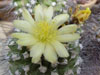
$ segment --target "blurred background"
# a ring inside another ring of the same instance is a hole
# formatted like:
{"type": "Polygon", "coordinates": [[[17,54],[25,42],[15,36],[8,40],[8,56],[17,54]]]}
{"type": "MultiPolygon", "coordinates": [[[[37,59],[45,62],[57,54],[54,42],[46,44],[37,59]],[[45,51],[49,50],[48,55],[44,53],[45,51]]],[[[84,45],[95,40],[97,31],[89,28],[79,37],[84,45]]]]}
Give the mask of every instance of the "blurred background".
{"type": "MultiPolygon", "coordinates": [[[[82,43],[83,47],[83,48],[80,53],[80,55],[83,59],[84,61],[81,66],[82,70],[80,75],[100,75],[100,0],[97,0],[97,1],[91,8],[92,13],[90,17],[86,22],[82,28],[83,28],[84,32],[82,35],[82,37],[80,41],[82,43]]],[[[2,54],[0,51],[0,62],[1,60],[1,54],[7,55],[4,53],[7,53],[8,49],[7,45],[7,41],[6,41],[9,36],[13,30],[14,28],[12,22],[14,19],[18,18],[18,14],[17,16],[18,13],[15,12],[16,8],[16,2],[14,7],[13,5],[13,0],[0,0],[0,50],[4,50],[2,54]]],[[[80,3],[84,5],[84,3],[88,1],[93,1],[91,0],[70,0],[71,3],[75,2],[76,3],[80,3]]],[[[0,75],[8,75],[6,74],[1,74],[2,68],[1,66],[0,69],[0,75]]],[[[55,5],[55,2],[52,2],[52,5],[55,5]]],[[[49,2],[52,0],[44,0],[45,1],[49,1],[49,2]]],[[[20,0],[14,0],[17,1],[22,1],[20,0]]],[[[8,64],[4,65],[7,67],[8,64]]],[[[29,7],[29,4],[26,5],[29,7]]],[[[3,59],[4,63],[6,60],[4,61],[3,59]]],[[[37,0],[40,1],[42,0],[37,0]]],[[[5,70],[4,73],[6,72],[5,70]]],[[[47,2],[46,4],[48,4],[47,2]]],[[[53,0],[54,1],[56,0],[53,0]]],[[[66,5],[66,2],[65,3],[66,5]]]]}

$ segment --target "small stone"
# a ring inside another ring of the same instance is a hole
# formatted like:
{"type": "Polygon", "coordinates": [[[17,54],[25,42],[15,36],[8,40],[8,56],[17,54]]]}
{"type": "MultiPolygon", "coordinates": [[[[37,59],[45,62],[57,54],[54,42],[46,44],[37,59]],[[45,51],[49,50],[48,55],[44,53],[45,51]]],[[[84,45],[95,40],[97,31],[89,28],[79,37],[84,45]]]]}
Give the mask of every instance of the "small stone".
{"type": "Polygon", "coordinates": [[[20,59],[20,57],[18,57],[14,59],[12,60],[15,61],[20,59]]]}
{"type": "Polygon", "coordinates": [[[97,41],[100,42],[100,38],[98,38],[97,41]]]}
{"type": "Polygon", "coordinates": [[[29,8],[28,10],[31,14],[32,13],[32,9],[29,8]]]}
{"type": "Polygon", "coordinates": [[[12,75],[13,75],[10,70],[9,69],[9,74],[12,75]]]}
{"type": "Polygon", "coordinates": [[[26,4],[27,7],[31,7],[31,4],[29,3],[26,4]]]}
{"type": "Polygon", "coordinates": [[[52,2],[52,6],[56,6],[56,2],[52,2]]]}
{"type": "Polygon", "coordinates": [[[60,12],[64,11],[62,10],[64,9],[60,9],[60,12]]]}
{"type": "Polygon", "coordinates": [[[78,57],[77,62],[76,60],[75,66],[80,65],[83,61],[84,60],[80,57],[78,57]]]}
{"type": "Polygon", "coordinates": [[[16,32],[20,32],[21,30],[16,28],[15,30],[16,32]]]}
{"type": "Polygon", "coordinates": [[[21,74],[18,69],[17,71],[16,69],[15,74],[16,75],[21,75],[21,74]]]}
{"type": "Polygon", "coordinates": [[[16,42],[12,41],[8,44],[10,45],[14,45],[14,43],[16,42]]]}
{"type": "Polygon", "coordinates": [[[18,46],[18,50],[22,50],[22,48],[19,44],[18,46]]]}
{"type": "Polygon", "coordinates": [[[21,13],[24,11],[20,8],[18,11],[21,13]]]}
{"type": "Polygon", "coordinates": [[[76,51],[72,51],[71,54],[72,52],[71,59],[74,59],[76,57],[77,53],[76,51]]]}
{"type": "Polygon", "coordinates": [[[67,13],[68,11],[67,10],[63,10],[63,13],[67,13]]]}
{"type": "Polygon", "coordinates": [[[15,61],[21,59],[20,56],[19,56],[16,54],[12,54],[12,57],[11,57],[13,61],[15,61]]]}
{"type": "Polygon", "coordinates": [[[19,14],[18,11],[14,11],[14,14],[17,15],[19,14]]]}
{"type": "Polygon", "coordinates": [[[51,75],[60,75],[56,72],[51,72],[51,75]]]}
{"type": "Polygon", "coordinates": [[[67,2],[65,1],[63,1],[63,3],[65,6],[67,2]]]}
{"type": "Polygon", "coordinates": [[[50,65],[54,68],[59,64],[57,63],[56,64],[52,64],[50,65]]]}
{"type": "Polygon", "coordinates": [[[80,34],[84,33],[84,30],[82,30],[81,29],[80,34]]]}
{"type": "Polygon", "coordinates": [[[79,43],[80,49],[83,49],[83,45],[81,43],[80,45],[79,43]]]}
{"type": "Polygon", "coordinates": [[[77,69],[77,74],[80,74],[81,70],[81,68],[79,66],[77,69]]]}
{"type": "Polygon", "coordinates": [[[23,53],[24,59],[28,58],[29,56],[28,52],[24,52],[26,53],[23,53]]]}
{"type": "Polygon", "coordinates": [[[79,40],[76,40],[75,42],[75,46],[76,48],[79,44],[79,40]]]}
{"type": "Polygon", "coordinates": [[[27,72],[29,71],[29,65],[27,65],[23,67],[24,71],[27,72]]]}
{"type": "Polygon", "coordinates": [[[14,4],[12,2],[8,5],[12,6],[14,4]]]}
{"type": "Polygon", "coordinates": [[[10,45],[8,44],[13,40],[11,38],[7,40],[6,45],[10,45]]]}
{"type": "Polygon", "coordinates": [[[17,2],[14,2],[14,6],[17,7],[18,6],[17,2]]]}
{"type": "Polygon", "coordinates": [[[64,65],[68,64],[68,60],[66,59],[61,63],[60,64],[64,65]]]}
{"type": "Polygon", "coordinates": [[[30,0],[31,4],[33,5],[37,2],[35,0],[30,0]]]}
{"type": "Polygon", "coordinates": [[[65,73],[64,75],[74,75],[72,70],[71,69],[66,72],[65,73]]]}
{"type": "Polygon", "coordinates": [[[45,73],[47,71],[47,67],[43,66],[40,66],[39,70],[41,71],[39,72],[45,73]]]}
{"type": "Polygon", "coordinates": [[[7,61],[10,57],[9,56],[5,56],[5,58],[7,61]]]}

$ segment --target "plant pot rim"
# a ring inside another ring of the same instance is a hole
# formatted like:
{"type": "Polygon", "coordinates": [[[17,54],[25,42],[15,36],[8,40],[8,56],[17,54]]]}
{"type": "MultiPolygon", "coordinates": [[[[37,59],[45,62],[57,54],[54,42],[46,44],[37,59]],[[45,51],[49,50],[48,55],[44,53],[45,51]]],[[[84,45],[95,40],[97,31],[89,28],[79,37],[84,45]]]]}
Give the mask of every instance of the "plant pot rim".
{"type": "Polygon", "coordinates": [[[93,4],[94,6],[97,1],[98,0],[91,0],[93,1],[89,1],[88,3],[82,4],[78,4],[82,7],[86,7],[84,8],[89,7],[91,7],[89,8],[93,7],[93,4]]]}

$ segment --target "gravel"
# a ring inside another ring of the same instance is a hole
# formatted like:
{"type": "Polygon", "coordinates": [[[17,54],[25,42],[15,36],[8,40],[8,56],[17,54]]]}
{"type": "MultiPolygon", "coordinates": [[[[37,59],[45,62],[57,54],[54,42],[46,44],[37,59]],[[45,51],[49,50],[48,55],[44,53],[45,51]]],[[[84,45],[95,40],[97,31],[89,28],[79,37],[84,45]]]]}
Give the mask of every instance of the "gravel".
{"type": "Polygon", "coordinates": [[[80,53],[80,55],[83,59],[83,63],[81,65],[81,74],[79,75],[100,75],[100,41],[99,43],[97,36],[99,36],[95,34],[99,32],[97,31],[100,30],[100,4],[97,4],[99,5],[95,5],[92,9],[92,13],[91,16],[88,20],[83,27],[82,27],[85,32],[82,34],[81,43],[83,44],[83,48],[80,53]]]}

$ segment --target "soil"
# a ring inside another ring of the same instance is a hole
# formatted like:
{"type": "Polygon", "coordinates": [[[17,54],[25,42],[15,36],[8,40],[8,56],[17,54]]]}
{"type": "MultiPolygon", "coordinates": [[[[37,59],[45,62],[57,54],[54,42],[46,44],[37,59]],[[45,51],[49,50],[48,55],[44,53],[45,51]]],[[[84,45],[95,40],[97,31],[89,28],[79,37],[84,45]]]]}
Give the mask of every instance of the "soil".
{"type": "Polygon", "coordinates": [[[81,43],[83,44],[83,48],[80,53],[80,55],[83,59],[83,62],[81,66],[82,70],[81,68],[81,74],[79,75],[100,75],[100,41],[97,40],[100,39],[96,37],[98,36],[97,33],[100,33],[99,30],[100,32],[100,4],[97,4],[99,5],[95,5],[91,10],[92,10],[92,13],[90,17],[87,21],[83,27],[84,33],[82,34],[81,43]]]}

